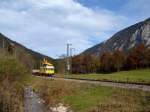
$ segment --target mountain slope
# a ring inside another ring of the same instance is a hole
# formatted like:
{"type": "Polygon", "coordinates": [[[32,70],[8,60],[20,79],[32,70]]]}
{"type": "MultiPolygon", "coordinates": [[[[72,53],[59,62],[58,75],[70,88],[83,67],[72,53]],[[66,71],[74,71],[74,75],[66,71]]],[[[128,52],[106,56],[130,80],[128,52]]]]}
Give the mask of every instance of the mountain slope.
{"type": "Polygon", "coordinates": [[[112,36],[110,39],[95,46],[91,48],[90,48],[83,52],[83,54],[93,54],[98,55],[106,51],[113,52],[113,51],[118,49],[123,51],[126,52],[127,52],[132,48],[140,43],[144,43],[147,47],[150,47],[150,18],[146,19],[148,20],[143,21],[129,27],[124,29],[125,30],[120,31],[112,36]]]}
{"type": "Polygon", "coordinates": [[[17,56],[17,58],[22,58],[24,61],[26,64],[28,60],[28,63],[32,63],[33,61],[33,66],[36,67],[38,67],[40,65],[40,61],[44,58],[46,58],[53,63],[54,63],[54,60],[52,58],[39,53],[31,50],[16,42],[11,40],[2,34],[0,32],[0,49],[3,49],[3,46],[5,51],[8,50],[8,46],[11,45],[13,45],[15,48],[15,53],[17,56]],[[24,58],[26,58],[28,59],[23,59],[24,58]]]}

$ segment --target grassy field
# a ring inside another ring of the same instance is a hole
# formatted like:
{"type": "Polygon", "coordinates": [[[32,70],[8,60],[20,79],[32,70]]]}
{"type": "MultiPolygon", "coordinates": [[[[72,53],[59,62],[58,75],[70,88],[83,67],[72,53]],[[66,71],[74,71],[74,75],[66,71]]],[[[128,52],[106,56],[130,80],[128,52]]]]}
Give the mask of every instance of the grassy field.
{"type": "Polygon", "coordinates": [[[104,99],[106,97],[111,95],[113,91],[111,90],[113,89],[102,87],[97,87],[86,85],[88,87],[83,87],[85,88],[81,87],[78,91],[78,92],[72,94],[68,96],[69,95],[65,95],[62,99],[62,101],[63,101],[68,104],[70,104],[73,110],[80,111],[88,111],[89,107],[92,107],[96,105],[101,101],[101,103],[104,99]]]}
{"type": "Polygon", "coordinates": [[[119,72],[108,74],[86,74],[70,75],[66,75],[63,77],[69,78],[73,78],[88,79],[100,80],[109,81],[124,82],[139,83],[145,83],[150,84],[150,69],[146,69],[144,70],[139,70],[125,71],[119,72]]]}
{"type": "Polygon", "coordinates": [[[45,105],[48,107],[55,105],[59,103],[62,103],[70,107],[70,109],[74,112],[149,112],[150,110],[150,92],[145,92],[138,90],[130,90],[115,88],[107,87],[103,87],[90,84],[77,83],[61,81],[56,81],[49,79],[41,78],[32,76],[31,80],[29,84],[32,85],[35,91],[40,93],[41,98],[43,98],[45,102],[45,105]]]}

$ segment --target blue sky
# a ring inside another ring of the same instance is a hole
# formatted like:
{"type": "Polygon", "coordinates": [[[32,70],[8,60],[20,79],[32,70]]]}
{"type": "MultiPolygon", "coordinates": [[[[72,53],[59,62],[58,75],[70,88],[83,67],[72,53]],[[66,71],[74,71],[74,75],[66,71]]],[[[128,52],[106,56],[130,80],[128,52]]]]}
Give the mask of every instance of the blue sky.
{"type": "Polygon", "coordinates": [[[87,7],[94,8],[92,9],[99,8],[103,8],[108,10],[115,11],[120,10],[121,7],[129,1],[130,0],[76,0],[87,7]]]}
{"type": "Polygon", "coordinates": [[[55,58],[59,57],[61,55],[66,53],[66,45],[68,42],[72,44],[75,49],[75,53],[79,53],[90,47],[108,39],[115,33],[120,30],[137,22],[141,21],[150,17],[150,0],[39,0],[0,0],[0,32],[7,36],[11,39],[16,41],[22,44],[31,49],[55,58]]]}

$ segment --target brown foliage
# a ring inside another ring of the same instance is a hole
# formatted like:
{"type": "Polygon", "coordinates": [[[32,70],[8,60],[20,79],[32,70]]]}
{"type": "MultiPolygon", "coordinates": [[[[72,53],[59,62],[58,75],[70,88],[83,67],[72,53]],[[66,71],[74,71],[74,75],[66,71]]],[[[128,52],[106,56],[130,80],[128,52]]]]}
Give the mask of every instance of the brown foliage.
{"type": "Polygon", "coordinates": [[[0,91],[0,112],[23,112],[23,89],[22,85],[16,82],[15,83],[11,83],[6,79],[4,80],[0,83],[0,88],[1,86],[0,91]]]}
{"type": "Polygon", "coordinates": [[[126,66],[130,69],[134,69],[141,68],[147,66],[149,62],[148,61],[147,59],[149,58],[149,56],[147,57],[147,53],[146,53],[148,49],[143,45],[145,44],[141,44],[131,50],[128,56],[127,55],[126,66]]]}
{"type": "Polygon", "coordinates": [[[122,68],[125,62],[125,56],[123,52],[119,50],[116,50],[113,55],[113,61],[114,69],[118,71],[120,71],[122,68]]]}
{"type": "Polygon", "coordinates": [[[79,55],[72,58],[72,72],[75,73],[93,73],[97,72],[98,66],[98,61],[96,57],[92,55],[79,55]]]}
{"type": "Polygon", "coordinates": [[[23,86],[24,82],[28,76],[27,73],[28,75],[27,71],[24,66],[17,61],[14,57],[0,57],[0,112],[23,112],[23,86]]]}
{"type": "Polygon", "coordinates": [[[150,67],[150,49],[145,47],[145,45],[143,44],[139,44],[139,45],[133,48],[128,54],[129,55],[125,55],[123,51],[117,50],[113,52],[105,52],[98,57],[91,55],[88,54],[84,55],[80,55],[73,57],[72,62],[72,69],[73,73],[89,73],[102,72],[106,73],[111,72],[116,72],[116,71],[132,69],[145,68],[150,67]]]}

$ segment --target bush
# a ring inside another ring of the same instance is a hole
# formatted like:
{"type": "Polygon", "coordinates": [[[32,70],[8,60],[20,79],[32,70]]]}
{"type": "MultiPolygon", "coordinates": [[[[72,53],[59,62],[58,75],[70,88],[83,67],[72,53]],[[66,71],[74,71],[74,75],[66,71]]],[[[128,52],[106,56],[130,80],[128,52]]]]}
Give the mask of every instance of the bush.
{"type": "Polygon", "coordinates": [[[22,64],[14,58],[9,56],[1,56],[0,59],[0,112],[23,112],[23,104],[24,86],[24,82],[27,78],[28,79],[27,71],[23,64],[22,64]]]}
{"type": "Polygon", "coordinates": [[[2,81],[6,79],[9,79],[7,80],[11,82],[16,81],[23,81],[27,76],[27,72],[24,66],[20,64],[17,60],[11,57],[7,57],[3,58],[5,57],[0,57],[0,81],[2,81]]]}
{"type": "Polygon", "coordinates": [[[23,112],[23,99],[22,94],[15,90],[17,89],[13,88],[13,86],[9,87],[11,86],[7,87],[7,90],[5,87],[1,87],[0,90],[0,112],[23,112]]]}

